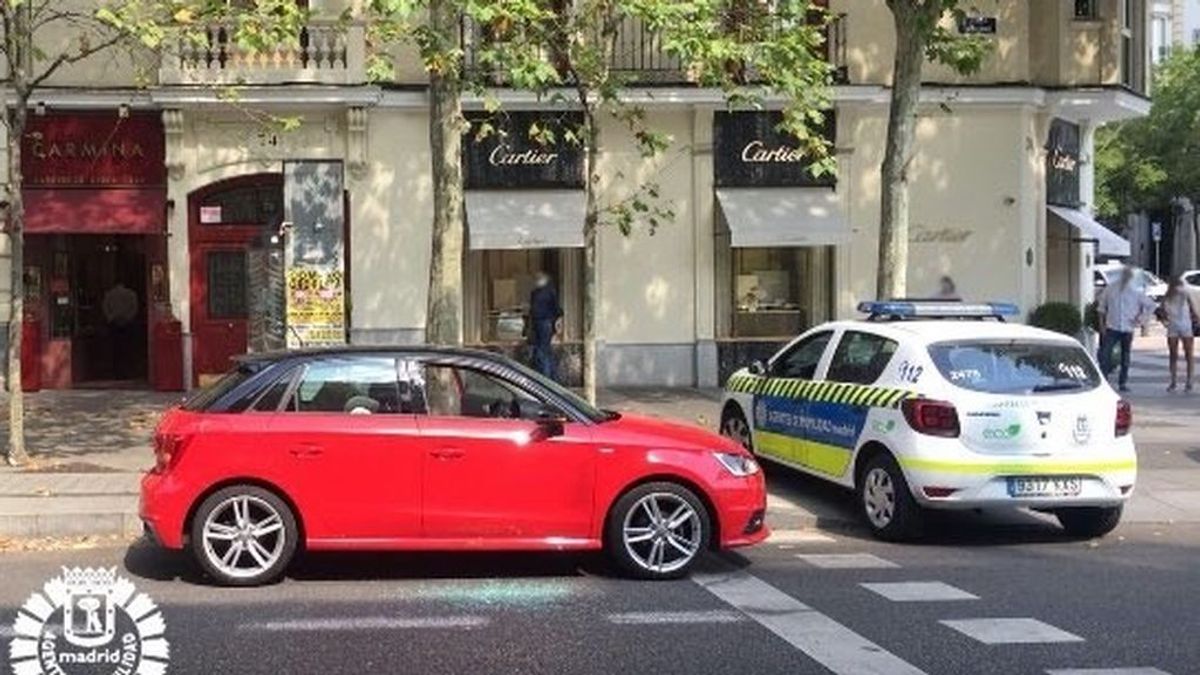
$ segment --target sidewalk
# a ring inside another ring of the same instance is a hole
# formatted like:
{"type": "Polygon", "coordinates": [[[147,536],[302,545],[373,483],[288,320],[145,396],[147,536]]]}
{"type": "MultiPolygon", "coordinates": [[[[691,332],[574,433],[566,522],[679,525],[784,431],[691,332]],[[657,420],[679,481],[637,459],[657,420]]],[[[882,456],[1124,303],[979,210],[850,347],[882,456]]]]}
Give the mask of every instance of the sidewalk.
{"type": "MultiPolygon", "coordinates": [[[[27,396],[27,444],[34,463],[19,470],[0,465],[0,536],[38,537],[77,534],[136,534],[142,528],[136,517],[137,490],[141,473],[153,463],[150,438],[159,413],[178,399],[178,395],[136,391],[45,391],[27,396]]],[[[1131,381],[1140,464],[1139,485],[1126,513],[1128,521],[1153,523],[1200,522],[1200,394],[1167,393],[1165,341],[1158,335],[1136,340],[1131,381]]],[[[777,528],[808,527],[855,518],[850,502],[840,490],[790,471],[770,471],[772,524],[777,528]]],[[[601,393],[602,407],[672,419],[717,430],[721,390],[680,388],[610,389],[601,393]]],[[[0,439],[7,436],[6,424],[0,424],[0,439]]]]}

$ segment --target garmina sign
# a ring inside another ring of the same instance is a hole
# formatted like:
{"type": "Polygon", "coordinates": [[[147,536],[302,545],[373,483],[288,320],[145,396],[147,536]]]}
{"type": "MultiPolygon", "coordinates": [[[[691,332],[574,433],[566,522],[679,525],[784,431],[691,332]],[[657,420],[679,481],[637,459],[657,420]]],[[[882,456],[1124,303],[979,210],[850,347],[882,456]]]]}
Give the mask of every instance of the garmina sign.
{"type": "Polygon", "coordinates": [[[463,139],[463,157],[466,185],[468,189],[511,188],[552,188],[579,189],[583,187],[583,152],[580,146],[564,141],[566,134],[578,129],[582,123],[581,113],[561,111],[513,111],[493,114],[473,113],[467,115],[470,126],[463,139]],[[548,131],[554,138],[553,142],[539,142],[539,130],[548,131]],[[480,131],[486,126],[491,131],[481,135],[480,131]]]}
{"type": "MultiPolygon", "coordinates": [[[[714,117],[714,150],[715,180],[717,187],[835,187],[837,178],[833,175],[813,176],[810,171],[812,163],[806,155],[797,139],[779,129],[783,117],[779,111],[730,112],[718,110],[714,117]]],[[[826,113],[825,128],[820,131],[831,143],[835,137],[835,121],[833,111],[826,113]]]]}
{"type": "Polygon", "coordinates": [[[1080,205],[1080,177],[1079,172],[1080,150],[1080,130],[1078,125],[1056,118],[1051,123],[1046,151],[1046,169],[1047,203],[1059,206],[1076,207],[1080,205]]]}
{"type": "Polygon", "coordinates": [[[30,115],[22,144],[22,168],[25,187],[153,187],[166,185],[164,138],[161,120],[156,114],[133,113],[123,118],[115,110],[72,114],[30,115]]]}

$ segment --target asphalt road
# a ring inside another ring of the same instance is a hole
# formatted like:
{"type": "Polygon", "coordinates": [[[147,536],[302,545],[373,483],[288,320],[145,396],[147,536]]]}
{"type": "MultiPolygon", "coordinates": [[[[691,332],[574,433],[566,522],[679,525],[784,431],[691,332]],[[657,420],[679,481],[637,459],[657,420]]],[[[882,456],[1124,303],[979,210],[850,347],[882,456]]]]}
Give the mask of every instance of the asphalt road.
{"type": "MultiPolygon", "coordinates": [[[[1075,669],[1158,668],[1096,673],[1200,673],[1197,608],[1200,604],[1200,525],[1126,525],[1100,542],[1065,540],[1055,526],[1037,518],[1000,522],[970,515],[938,519],[923,544],[880,544],[846,521],[831,530],[788,530],[767,544],[740,553],[711,557],[691,579],[661,584],[617,579],[597,556],[467,554],[311,555],[299,562],[286,580],[272,587],[242,590],[207,587],[186,558],[139,543],[126,548],[0,554],[0,638],[7,642],[18,606],[64,565],[115,566],[160,605],[171,644],[170,673],[715,673],[962,674],[1071,672],[1075,669]]],[[[803,489],[786,476],[774,478],[776,488],[803,489]]]]}

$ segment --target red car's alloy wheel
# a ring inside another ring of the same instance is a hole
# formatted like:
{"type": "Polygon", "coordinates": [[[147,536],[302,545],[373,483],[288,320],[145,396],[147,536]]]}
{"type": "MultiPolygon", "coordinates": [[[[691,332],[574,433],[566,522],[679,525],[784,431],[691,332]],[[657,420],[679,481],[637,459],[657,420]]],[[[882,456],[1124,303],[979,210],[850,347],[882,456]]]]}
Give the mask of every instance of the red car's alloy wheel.
{"type": "Polygon", "coordinates": [[[646,571],[658,575],[670,574],[684,568],[695,558],[703,542],[703,526],[697,510],[682,496],[673,492],[653,492],[642,497],[625,514],[622,530],[624,548],[633,562],[646,571]]]}

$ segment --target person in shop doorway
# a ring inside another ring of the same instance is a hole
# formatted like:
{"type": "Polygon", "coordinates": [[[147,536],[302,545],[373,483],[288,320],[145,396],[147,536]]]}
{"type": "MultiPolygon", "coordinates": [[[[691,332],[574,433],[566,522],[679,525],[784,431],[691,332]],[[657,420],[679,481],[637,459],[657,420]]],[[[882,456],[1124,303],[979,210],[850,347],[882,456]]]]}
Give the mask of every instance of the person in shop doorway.
{"type": "Polygon", "coordinates": [[[961,300],[960,296],[953,278],[948,275],[944,275],[939,280],[937,290],[933,297],[939,300],[961,300]]]}
{"type": "MultiPolygon", "coordinates": [[[[101,302],[101,308],[111,339],[112,360],[114,364],[118,361],[117,355],[128,349],[135,338],[136,322],[140,308],[138,296],[135,291],[124,285],[119,279],[104,295],[101,302]]],[[[119,371],[112,374],[119,375],[119,371]]]]}
{"type": "Polygon", "coordinates": [[[548,274],[540,271],[535,277],[535,284],[530,296],[530,316],[531,328],[529,337],[531,346],[533,366],[537,371],[552,379],[556,379],[556,364],[552,345],[553,339],[560,329],[563,313],[557,293],[548,274]]]}

